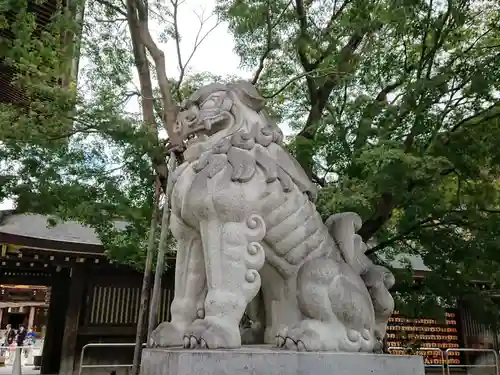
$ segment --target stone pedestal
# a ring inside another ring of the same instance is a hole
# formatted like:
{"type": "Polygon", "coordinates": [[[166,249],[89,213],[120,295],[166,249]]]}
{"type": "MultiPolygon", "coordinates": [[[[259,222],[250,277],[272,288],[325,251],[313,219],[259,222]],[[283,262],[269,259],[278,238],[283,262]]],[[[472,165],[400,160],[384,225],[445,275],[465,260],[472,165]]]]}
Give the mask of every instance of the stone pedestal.
{"type": "Polygon", "coordinates": [[[259,346],[250,346],[239,349],[233,350],[211,350],[157,349],[148,348],[143,350],[141,369],[140,375],[296,375],[424,375],[424,366],[422,357],[416,356],[381,355],[352,353],[331,353],[327,352],[313,353],[299,353],[259,346]]]}

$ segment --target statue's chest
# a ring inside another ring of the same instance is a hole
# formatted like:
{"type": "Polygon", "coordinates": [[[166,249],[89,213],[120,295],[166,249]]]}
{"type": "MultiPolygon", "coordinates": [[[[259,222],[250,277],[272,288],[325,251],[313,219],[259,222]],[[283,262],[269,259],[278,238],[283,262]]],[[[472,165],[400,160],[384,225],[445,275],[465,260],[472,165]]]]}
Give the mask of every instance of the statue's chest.
{"type": "Polygon", "coordinates": [[[196,207],[203,205],[207,195],[205,191],[204,195],[197,186],[199,183],[199,179],[198,175],[194,170],[192,164],[186,163],[180,166],[179,166],[172,176],[173,181],[172,182],[173,190],[172,188],[171,199],[172,211],[178,216],[186,219],[185,216],[194,213],[196,207]]]}
{"type": "Polygon", "coordinates": [[[250,181],[243,183],[232,181],[231,176],[233,169],[229,164],[225,162],[215,175],[210,168],[196,169],[192,164],[179,166],[183,168],[173,176],[173,187],[171,198],[172,209],[175,214],[193,225],[200,220],[209,219],[216,217],[220,220],[233,222],[244,220],[245,216],[254,211],[258,197],[263,192],[258,188],[261,184],[250,181]]]}
{"type": "Polygon", "coordinates": [[[229,197],[234,194],[234,190],[229,188],[229,178],[224,178],[223,174],[216,176],[208,176],[205,170],[197,171],[191,163],[187,165],[182,165],[182,170],[176,171],[177,172],[174,176],[173,187],[171,198],[172,210],[180,217],[189,222],[196,221],[200,218],[209,215],[214,209],[215,204],[225,197],[229,197]]]}

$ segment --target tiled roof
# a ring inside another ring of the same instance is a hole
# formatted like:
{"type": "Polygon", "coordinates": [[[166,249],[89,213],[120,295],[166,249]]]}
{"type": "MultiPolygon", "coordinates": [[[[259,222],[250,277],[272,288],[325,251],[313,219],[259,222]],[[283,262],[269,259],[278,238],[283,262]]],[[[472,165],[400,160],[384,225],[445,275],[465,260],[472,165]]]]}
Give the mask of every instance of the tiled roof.
{"type": "MultiPolygon", "coordinates": [[[[17,214],[3,211],[4,216],[0,223],[0,233],[46,240],[93,245],[102,245],[95,231],[88,226],[79,223],[75,221],[58,222],[55,226],[49,226],[47,216],[36,214],[17,214]]],[[[125,229],[127,223],[124,221],[115,221],[117,229],[125,229]]]]}
{"type": "MultiPolygon", "coordinates": [[[[0,211],[0,234],[7,234],[46,240],[80,244],[95,245],[100,246],[102,244],[94,230],[87,226],[74,221],[58,222],[56,226],[52,227],[48,226],[48,217],[36,214],[16,214],[11,211],[0,211]]],[[[412,267],[416,271],[430,271],[430,269],[425,265],[420,257],[412,255],[400,254],[394,261],[390,262],[392,267],[397,268],[403,268],[404,259],[408,259],[412,267]]],[[[124,221],[115,221],[117,229],[125,229],[127,223],[124,221]]],[[[379,257],[383,260],[384,256],[380,253],[379,257]]]]}

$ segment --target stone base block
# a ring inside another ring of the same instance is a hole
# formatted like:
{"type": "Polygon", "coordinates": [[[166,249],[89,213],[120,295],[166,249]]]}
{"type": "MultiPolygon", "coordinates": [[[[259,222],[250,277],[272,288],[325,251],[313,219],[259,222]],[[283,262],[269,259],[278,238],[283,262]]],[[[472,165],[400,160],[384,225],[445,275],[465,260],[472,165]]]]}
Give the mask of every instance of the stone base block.
{"type": "Polygon", "coordinates": [[[416,356],[381,355],[354,353],[332,353],[324,352],[314,353],[294,352],[259,346],[250,346],[239,349],[233,350],[202,350],[164,349],[148,348],[143,350],[141,369],[141,375],[295,375],[424,375],[424,366],[422,357],[416,356]]]}

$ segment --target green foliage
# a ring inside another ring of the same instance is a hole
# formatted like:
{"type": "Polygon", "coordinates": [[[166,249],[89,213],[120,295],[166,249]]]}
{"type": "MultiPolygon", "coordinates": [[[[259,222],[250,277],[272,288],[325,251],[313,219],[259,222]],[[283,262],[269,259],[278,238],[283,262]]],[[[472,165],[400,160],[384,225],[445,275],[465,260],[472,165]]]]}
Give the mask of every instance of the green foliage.
{"type": "MultiPolygon", "coordinates": [[[[256,72],[257,85],[269,102],[270,112],[295,131],[287,146],[321,189],[317,206],[324,217],[343,210],[359,211],[365,221],[359,233],[366,239],[376,237],[371,253],[381,262],[401,262],[404,267],[395,271],[400,282],[398,298],[408,310],[453,304],[459,298],[481,308],[481,312],[494,313],[490,291],[477,287],[476,281],[486,282],[495,290],[500,280],[500,260],[497,249],[500,239],[499,175],[500,163],[500,99],[497,84],[500,80],[500,8],[495,0],[452,0],[445,2],[414,0],[322,0],[316,1],[218,0],[217,12],[230,26],[243,67],[256,72]],[[418,257],[433,272],[418,286],[410,277],[411,263],[406,257],[418,257]]],[[[73,11],[61,10],[42,30],[22,2],[21,11],[8,13],[17,2],[2,2],[0,52],[4,64],[12,69],[11,86],[20,102],[0,105],[0,198],[15,197],[20,211],[40,212],[62,219],[74,219],[94,227],[111,257],[141,267],[155,194],[152,160],[165,160],[163,140],[158,113],[162,113],[161,103],[155,99],[157,126],[145,126],[139,113],[140,89],[136,87],[134,59],[124,5],[118,0],[89,0],[82,38],[66,42],[80,30],[73,11]],[[80,44],[82,65],[76,88],[72,60],[80,44]]],[[[180,102],[198,87],[212,80],[224,81],[230,78],[203,73],[171,80],[173,95],[180,102]]],[[[155,1],[149,14],[166,29],[159,31],[162,41],[181,38],[173,23],[163,21],[176,13],[155,1]]]]}
{"type": "Polygon", "coordinates": [[[497,1],[453,0],[446,2],[385,0],[381,1],[335,0],[308,1],[218,0],[218,12],[228,23],[236,41],[236,50],[246,67],[256,70],[263,67],[257,85],[281,120],[295,130],[289,148],[312,178],[321,185],[318,207],[324,217],[343,210],[359,211],[365,221],[360,233],[366,239],[375,234],[378,243],[372,250],[380,260],[405,262],[404,256],[420,257],[433,272],[418,288],[408,276],[411,267],[395,271],[400,281],[399,306],[409,309],[455,303],[457,298],[468,299],[480,306],[491,305],[490,292],[478,288],[473,281],[484,281],[496,289],[500,278],[498,248],[500,241],[499,167],[500,101],[498,86],[500,79],[500,8],[497,1]]]}
{"type": "Polygon", "coordinates": [[[143,125],[137,110],[129,111],[131,99],[137,95],[132,84],[134,66],[126,24],[123,20],[115,20],[118,13],[94,0],[87,3],[87,21],[84,26],[81,39],[68,43],[64,35],[78,35],[80,27],[72,12],[67,9],[59,9],[41,32],[33,14],[24,11],[26,4],[13,23],[2,23],[7,32],[1,40],[2,61],[16,73],[10,83],[22,102],[2,103],[0,123],[0,178],[3,182],[0,186],[0,198],[15,197],[18,211],[46,214],[59,220],[71,219],[90,226],[96,230],[109,256],[121,262],[142,268],[153,205],[154,181],[151,156],[164,154],[163,145],[156,132],[143,125]],[[73,56],[78,41],[81,46],[81,59],[84,65],[80,72],[78,91],[74,85],[73,56]]]}
{"type": "MultiPolygon", "coordinates": [[[[5,80],[14,95],[0,106],[0,201],[7,197],[14,198],[19,212],[33,212],[48,215],[51,223],[71,219],[90,226],[96,231],[108,255],[119,262],[142,268],[144,264],[154,202],[155,174],[152,160],[166,162],[165,141],[160,116],[163,110],[158,87],[154,87],[156,124],[145,124],[140,113],[141,95],[136,83],[137,72],[127,18],[127,10],[122,1],[89,0],[85,2],[85,23],[78,22],[79,9],[77,1],[71,4],[73,8],[51,7],[48,2],[34,3],[24,0],[20,2],[2,2],[0,12],[0,56],[2,63],[14,73],[5,80]],[[54,13],[44,21],[36,12],[41,9],[44,15],[50,10],[54,13]],[[78,59],[80,63],[76,84],[78,59]]],[[[160,31],[160,39],[179,41],[180,35],[174,30],[173,9],[157,2],[151,4],[150,17],[166,27],[160,31]]],[[[181,100],[201,85],[222,78],[206,73],[183,77],[181,81],[171,80],[174,97],[181,100]]],[[[175,249],[174,239],[170,238],[167,248],[170,253],[175,249]]],[[[154,84],[155,70],[150,68],[154,84]]],[[[160,235],[158,227],[157,244],[160,235]]]]}

